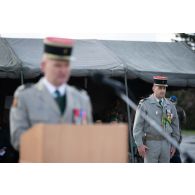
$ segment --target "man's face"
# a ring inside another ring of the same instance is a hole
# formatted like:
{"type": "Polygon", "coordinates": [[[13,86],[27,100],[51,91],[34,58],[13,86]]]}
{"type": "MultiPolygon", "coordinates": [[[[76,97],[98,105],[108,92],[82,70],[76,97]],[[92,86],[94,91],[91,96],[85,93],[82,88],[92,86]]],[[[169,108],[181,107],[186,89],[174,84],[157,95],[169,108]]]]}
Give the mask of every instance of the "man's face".
{"type": "Polygon", "coordinates": [[[54,85],[57,86],[59,86],[68,81],[70,76],[70,70],[71,72],[69,61],[67,60],[54,60],[46,58],[42,61],[41,67],[43,72],[45,76],[48,80],[50,82],[54,85]]]}
{"type": "Polygon", "coordinates": [[[153,91],[156,97],[159,98],[164,98],[166,93],[166,87],[164,86],[160,86],[154,85],[153,87],[153,91]]]}

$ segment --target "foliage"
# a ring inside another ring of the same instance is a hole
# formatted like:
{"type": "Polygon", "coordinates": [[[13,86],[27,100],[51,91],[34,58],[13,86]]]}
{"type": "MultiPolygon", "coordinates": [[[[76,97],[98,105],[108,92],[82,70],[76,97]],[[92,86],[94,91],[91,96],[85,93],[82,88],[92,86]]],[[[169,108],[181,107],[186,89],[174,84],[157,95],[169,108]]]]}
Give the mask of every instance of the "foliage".
{"type": "Polygon", "coordinates": [[[193,51],[195,51],[195,33],[187,33],[189,34],[185,33],[176,33],[175,35],[176,37],[174,41],[183,41],[191,48],[192,48],[193,51]]]}

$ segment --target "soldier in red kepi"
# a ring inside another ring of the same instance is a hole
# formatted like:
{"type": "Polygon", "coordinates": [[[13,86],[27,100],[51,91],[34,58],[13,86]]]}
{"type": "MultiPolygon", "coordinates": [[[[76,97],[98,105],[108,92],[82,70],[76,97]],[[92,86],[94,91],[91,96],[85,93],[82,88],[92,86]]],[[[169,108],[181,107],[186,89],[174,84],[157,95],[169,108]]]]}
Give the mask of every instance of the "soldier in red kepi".
{"type": "Polygon", "coordinates": [[[154,82],[152,89],[154,93],[147,98],[141,100],[138,106],[134,122],[133,133],[134,138],[138,149],[139,155],[144,158],[144,162],[153,163],[169,163],[171,158],[175,152],[175,148],[162,136],[148,123],[141,117],[140,112],[143,112],[158,123],[166,133],[170,135],[177,141],[179,141],[179,124],[177,112],[175,107],[172,102],[165,98],[166,90],[167,86],[167,77],[161,76],[153,76],[154,82]]]}
{"type": "Polygon", "coordinates": [[[44,76],[39,82],[34,85],[23,85],[18,88],[15,93],[10,116],[11,138],[12,144],[16,150],[19,150],[20,137],[22,133],[29,129],[34,125],[38,123],[57,124],[65,123],[72,124],[70,123],[84,124],[92,122],[92,118],[91,103],[89,97],[85,91],[79,91],[75,88],[68,85],[67,83],[69,79],[71,71],[71,67],[70,65],[74,43],[74,41],[70,39],[48,37],[44,41],[44,52],[41,64],[41,68],[43,72],[44,76]]]}

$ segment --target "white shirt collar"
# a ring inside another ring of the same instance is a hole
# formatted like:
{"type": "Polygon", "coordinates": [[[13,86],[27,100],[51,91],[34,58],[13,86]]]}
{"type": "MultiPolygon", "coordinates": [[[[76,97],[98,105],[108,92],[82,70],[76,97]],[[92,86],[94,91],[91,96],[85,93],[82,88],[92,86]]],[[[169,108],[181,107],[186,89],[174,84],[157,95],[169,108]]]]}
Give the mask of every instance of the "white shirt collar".
{"type": "Polygon", "coordinates": [[[65,83],[61,85],[58,87],[57,87],[52,84],[44,77],[43,80],[43,82],[46,87],[50,93],[50,94],[54,95],[56,90],[58,90],[62,96],[65,95],[67,85],[65,83]]]}

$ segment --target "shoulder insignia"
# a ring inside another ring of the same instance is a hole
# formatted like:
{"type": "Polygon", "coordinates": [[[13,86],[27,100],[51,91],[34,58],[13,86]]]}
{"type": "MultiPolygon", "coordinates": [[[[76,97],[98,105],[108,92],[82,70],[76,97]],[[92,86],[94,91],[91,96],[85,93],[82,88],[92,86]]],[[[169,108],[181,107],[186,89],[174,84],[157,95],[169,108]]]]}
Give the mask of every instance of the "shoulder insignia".
{"type": "Polygon", "coordinates": [[[145,99],[141,99],[139,102],[138,107],[139,109],[143,102],[145,102],[147,99],[148,98],[143,98],[145,99]]]}
{"type": "Polygon", "coordinates": [[[143,98],[145,99],[141,99],[139,103],[140,104],[141,104],[149,98],[143,98]]]}
{"type": "Polygon", "coordinates": [[[14,94],[13,102],[12,103],[12,107],[15,107],[15,109],[18,105],[18,96],[20,93],[20,92],[24,91],[24,90],[29,88],[33,86],[33,83],[29,83],[22,85],[17,88],[14,94]]]}

